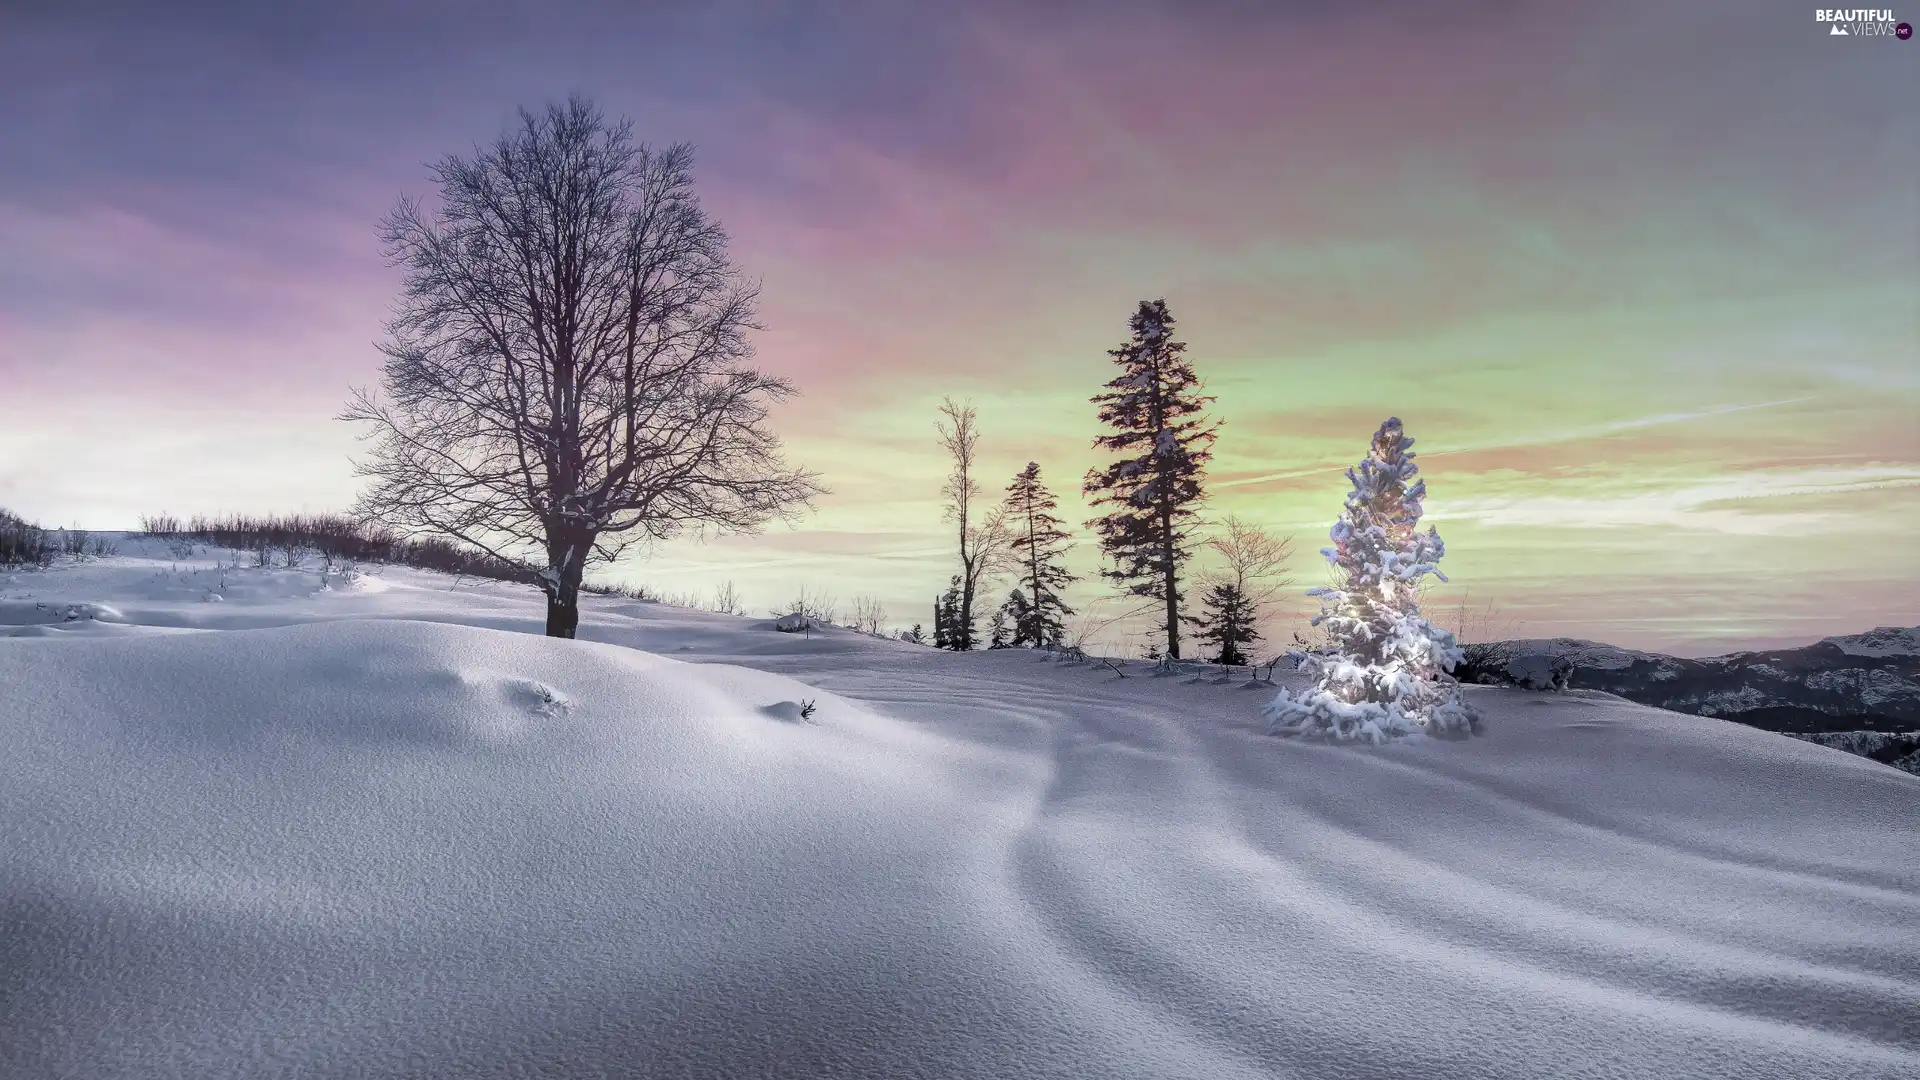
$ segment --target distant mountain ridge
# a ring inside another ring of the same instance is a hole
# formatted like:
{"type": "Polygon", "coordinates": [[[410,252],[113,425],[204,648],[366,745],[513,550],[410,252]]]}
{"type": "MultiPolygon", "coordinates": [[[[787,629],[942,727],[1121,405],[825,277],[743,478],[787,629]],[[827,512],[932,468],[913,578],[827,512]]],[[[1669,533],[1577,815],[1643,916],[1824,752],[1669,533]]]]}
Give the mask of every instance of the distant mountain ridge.
{"type": "Polygon", "coordinates": [[[1517,640],[1470,645],[1456,674],[1463,682],[1547,686],[1557,666],[1571,687],[1602,690],[1644,704],[1679,712],[1721,718],[1776,732],[1813,733],[1861,731],[1906,732],[1920,729],[1920,627],[1881,627],[1861,634],[1829,637],[1808,646],[1687,659],[1571,638],[1517,640]]]}

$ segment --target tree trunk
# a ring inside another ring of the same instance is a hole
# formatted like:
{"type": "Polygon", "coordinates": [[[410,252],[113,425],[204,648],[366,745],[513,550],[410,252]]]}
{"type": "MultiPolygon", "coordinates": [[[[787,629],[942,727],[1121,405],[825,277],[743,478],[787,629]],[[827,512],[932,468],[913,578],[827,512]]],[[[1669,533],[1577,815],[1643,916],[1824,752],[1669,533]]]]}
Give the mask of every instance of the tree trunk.
{"type": "Polygon", "coordinates": [[[1037,629],[1044,619],[1041,605],[1040,554],[1038,550],[1033,508],[1030,502],[1027,508],[1028,542],[1027,547],[1029,557],[1030,583],[1030,599],[1032,603],[1032,623],[1036,629],[1035,638],[1040,636],[1037,629]]]}
{"type": "Polygon", "coordinates": [[[974,593],[973,572],[970,564],[963,568],[963,582],[958,613],[954,632],[957,639],[956,650],[961,651],[971,650],[973,643],[974,616],[973,611],[974,593]]]}
{"type": "Polygon", "coordinates": [[[557,589],[548,592],[547,614],[545,636],[571,639],[576,637],[579,618],[578,598],[579,588],[577,580],[567,581],[563,580],[557,589]]]}
{"type": "Polygon", "coordinates": [[[585,554],[591,543],[582,539],[576,539],[571,542],[562,544],[558,552],[550,552],[550,564],[557,572],[558,581],[548,581],[546,592],[548,603],[545,636],[571,639],[576,637],[579,618],[579,593],[584,574],[585,554]]]}
{"type": "Polygon", "coordinates": [[[1174,542],[1170,512],[1162,509],[1163,562],[1164,574],[1163,584],[1166,608],[1167,657],[1172,660],[1180,660],[1180,650],[1176,567],[1174,557],[1174,542]]]}

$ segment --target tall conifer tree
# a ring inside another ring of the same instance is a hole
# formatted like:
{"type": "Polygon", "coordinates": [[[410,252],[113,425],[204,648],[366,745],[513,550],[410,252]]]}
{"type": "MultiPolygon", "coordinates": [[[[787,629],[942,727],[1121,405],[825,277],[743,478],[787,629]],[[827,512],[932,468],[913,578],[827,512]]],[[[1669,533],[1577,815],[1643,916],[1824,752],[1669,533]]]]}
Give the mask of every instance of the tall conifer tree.
{"type": "Polygon", "coordinates": [[[1210,459],[1217,428],[1203,413],[1213,399],[1200,393],[1202,385],[1185,353],[1186,344],[1173,338],[1174,321],[1164,300],[1142,301],[1130,320],[1131,340],[1108,353],[1122,370],[1093,401],[1099,408],[1099,418],[1114,431],[1095,440],[1096,448],[1114,451],[1121,455],[1104,469],[1089,470],[1082,488],[1096,507],[1110,507],[1105,515],[1087,523],[1097,534],[1110,565],[1101,573],[1133,594],[1156,601],[1164,614],[1165,656],[1179,659],[1181,615],[1180,569],[1192,553],[1197,510],[1204,497],[1204,467],[1210,459]]]}

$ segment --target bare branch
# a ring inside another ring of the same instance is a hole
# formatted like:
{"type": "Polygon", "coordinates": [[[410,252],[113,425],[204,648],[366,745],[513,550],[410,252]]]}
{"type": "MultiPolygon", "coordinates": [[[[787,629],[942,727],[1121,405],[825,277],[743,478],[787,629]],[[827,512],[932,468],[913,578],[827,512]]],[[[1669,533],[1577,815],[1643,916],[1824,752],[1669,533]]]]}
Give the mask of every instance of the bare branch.
{"type": "Polygon", "coordinates": [[[884,605],[877,597],[862,595],[854,599],[854,611],[850,625],[856,630],[862,633],[878,636],[883,634],[888,616],[884,605]]]}
{"type": "Polygon", "coordinates": [[[1287,572],[1287,564],[1292,555],[1292,538],[1279,536],[1253,523],[1230,514],[1220,524],[1220,531],[1206,542],[1206,546],[1220,561],[1221,565],[1202,574],[1202,581],[1207,584],[1227,583],[1259,605],[1267,604],[1293,583],[1287,572]]]}
{"type": "Polygon", "coordinates": [[[402,532],[440,534],[507,559],[534,559],[549,597],[549,632],[571,637],[578,588],[587,567],[613,560],[631,546],[686,533],[755,531],[774,518],[791,519],[824,490],[815,475],[787,464],[768,425],[771,405],[794,394],[791,384],[750,367],[757,289],[727,260],[725,232],[701,211],[691,184],[692,148],[635,145],[626,122],[609,123],[593,105],[576,98],[538,114],[522,112],[518,126],[470,157],[451,156],[433,167],[441,203],[431,219],[414,200],[402,200],[382,223],[387,256],[403,273],[402,294],[385,343],[384,393],[357,392],[342,417],[365,425],[371,448],[359,471],[374,482],[361,500],[360,513],[402,532]]]}
{"type": "Polygon", "coordinates": [[[976,473],[979,435],[975,408],[944,398],[935,426],[939,441],[952,460],[952,468],[942,487],[945,519],[955,525],[961,566],[959,604],[949,636],[954,648],[964,650],[973,647],[976,602],[983,593],[987,583],[1008,569],[1011,535],[1003,507],[995,506],[982,521],[975,518],[973,505],[983,491],[976,473]]]}

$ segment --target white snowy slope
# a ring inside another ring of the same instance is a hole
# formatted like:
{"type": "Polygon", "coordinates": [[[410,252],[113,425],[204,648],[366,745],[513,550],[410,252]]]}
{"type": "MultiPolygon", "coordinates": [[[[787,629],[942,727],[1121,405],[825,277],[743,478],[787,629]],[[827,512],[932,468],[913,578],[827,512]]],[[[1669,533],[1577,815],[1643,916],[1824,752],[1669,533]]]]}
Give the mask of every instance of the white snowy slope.
{"type": "Polygon", "coordinates": [[[834,630],[781,635],[768,623],[595,597],[577,643],[544,640],[532,591],[393,569],[354,584],[302,571],[227,571],[222,601],[207,601],[211,560],[187,567],[129,540],[127,557],[1,578],[0,716],[0,1078],[516,1077],[1090,1078],[1908,1078],[1920,1075],[1920,778],[1778,735],[1591,695],[1471,688],[1488,732],[1469,742],[1329,749],[1264,736],[1257,715],[1272,691],[1055,664],[1017,650],[957,656],[834,630]]]}
{"type": "Polygon", "coordinates": [[[1920,656],[1920,627],[1883,627],[1860,634],[1826,638],[1822,642],[1830,644],[1851,655],[1874,657],[1905,657],[1920,656]]]}

